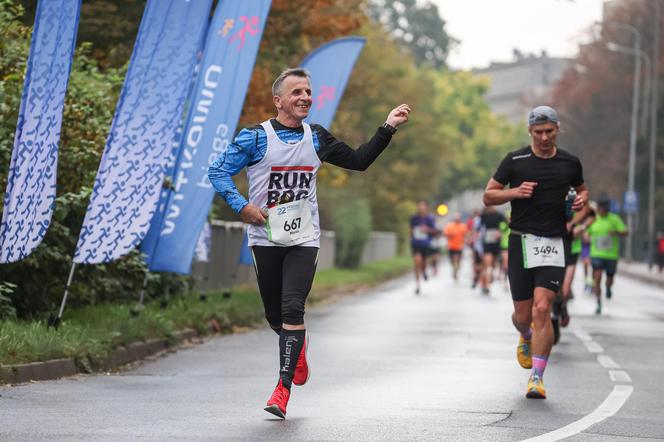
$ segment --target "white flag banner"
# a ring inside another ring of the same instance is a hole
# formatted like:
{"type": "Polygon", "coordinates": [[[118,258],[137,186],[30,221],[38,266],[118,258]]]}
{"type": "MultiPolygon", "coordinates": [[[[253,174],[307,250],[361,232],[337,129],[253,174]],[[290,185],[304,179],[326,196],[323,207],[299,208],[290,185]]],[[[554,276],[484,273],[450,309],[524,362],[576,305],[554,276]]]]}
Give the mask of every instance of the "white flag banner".
{"type": "Polygon", "coordinates": [[[181,120],[182,113],[196,63],[196,57],[202,46],[210,14],[211,0],[148,0],[110,132],[79,238],[74,263],[99,263],[111,261],[131,251],[145,236],[156,208],[164,176],[167,158],[181,120]]]}
{"type": "Polygon", "coordinates": [[[56,172],[64,101],[75,47],[81,0],[42,0],[38,2],[16,131],[0,227],[0,263],[15,262],[27,257],[41,242],[50,224],[56,196],[56,172]]]}

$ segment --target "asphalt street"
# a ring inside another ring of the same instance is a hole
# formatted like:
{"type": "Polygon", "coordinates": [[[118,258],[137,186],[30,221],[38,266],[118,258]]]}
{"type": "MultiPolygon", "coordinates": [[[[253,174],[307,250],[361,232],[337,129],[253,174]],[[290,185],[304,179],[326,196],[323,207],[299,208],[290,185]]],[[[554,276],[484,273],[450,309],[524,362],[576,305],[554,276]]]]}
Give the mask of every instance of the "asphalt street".
{"type": "Polygon", "coordinates": [[[612,300],[605,302],[605,314],[595,316],[593,299],[582,292],[580,276],[575,287],[576,297],[571,306],[572,321],[551,356],[544,378],[549,396],[545,401],[524,398],[529,371],[519,367],[514,356],[517,336],[510,322],[511,299],[501,282],[495,282],[489,297],[471,289],[467,261],[461,281],[453,282],[446,262],[439,275],[424,283],[422,296],[415,296],[412,275],[370,291],[343,298],[338,302],[307,312],[312,375],[308,385],[293,388],[286,421],[275,419],[262,410],[278,378],[277,335],[266,329],[216,338],[118,374],[81,376],[61,380],[0,388],[0,441],[69,440],[121,441],[126,440],[234,440],[251,441],[384,440],[515,441],[542,436],[537,440],[606,441],[664,440],[664,290],[618,276],[612,300]]]}

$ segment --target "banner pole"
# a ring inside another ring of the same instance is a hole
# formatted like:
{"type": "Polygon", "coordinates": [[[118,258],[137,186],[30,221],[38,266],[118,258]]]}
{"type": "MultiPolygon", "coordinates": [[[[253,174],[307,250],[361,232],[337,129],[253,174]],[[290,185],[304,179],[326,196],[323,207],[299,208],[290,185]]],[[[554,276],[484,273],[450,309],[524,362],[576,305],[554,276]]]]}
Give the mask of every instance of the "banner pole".
{"type": "Polygon", "coordinates": [[[147,285],[149,273],[149,272],[150,271],[146,272],[142,287],[139,298],[138,307],[138,308],[142,308],[144,303],[144,296],[147,285]]]}
{"type": "Polygon", "coordinates": [[[71,285],[76,267],[76,263],[72,261],[72,264],[69,275],[66,285],[64,293],[59,310],[58,315],[54,317],[49,318],[48,326],[51,326],[57,329],[59,327],[64,310],[68,296],[69,289],[71,285]]]}

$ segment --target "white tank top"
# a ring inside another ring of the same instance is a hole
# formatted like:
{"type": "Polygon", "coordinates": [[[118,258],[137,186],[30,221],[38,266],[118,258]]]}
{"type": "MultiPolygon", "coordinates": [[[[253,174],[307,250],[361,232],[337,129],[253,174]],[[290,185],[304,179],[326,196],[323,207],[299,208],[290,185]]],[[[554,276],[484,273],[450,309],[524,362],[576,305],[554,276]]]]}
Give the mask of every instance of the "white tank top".
{"type": "MultiPolygon", "coordinates": [[[[261,208],[274,205],[284,196],[288,196],[292,200],[299,200],[305,197],[309,200],[315,234],[315,239],[298,245],[308,247],[320,247],[320,229],[316,190],[316,175],[321,163],[315,150],[311,129],[308,124],[303,123],[304,135],[298,143],[290,144],[279,139],[269,119],[261,124],[267,135],[267,148],[264,158],[259,162],[247,168],[249,191],[249,202],[261,208]]],[[[281,246],[268,240],[268,235],[265,226],[249,225],[248,232],[249,246],[281,246]]]]}

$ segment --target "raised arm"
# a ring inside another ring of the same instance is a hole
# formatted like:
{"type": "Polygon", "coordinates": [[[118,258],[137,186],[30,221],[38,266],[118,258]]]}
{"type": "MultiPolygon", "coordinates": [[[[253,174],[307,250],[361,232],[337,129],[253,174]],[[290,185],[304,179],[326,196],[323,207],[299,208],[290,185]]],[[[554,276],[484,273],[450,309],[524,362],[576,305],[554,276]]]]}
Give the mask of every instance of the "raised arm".
{"type": "Polygon", "coordinates": [[[388,145],[393,134],[399,126],[407,122],[410,111],[410,107],[406,104],[402,104],[390,112],[386,120],[387,127],[383,126],[379,127],[374,135],[368,142],[361,145],[358,149],[354,149],[342,141],[338,140],[326,130],[319,125],[316,130],[321,138],[321,149],[319,156],[321,160],[347,169],[363,171],[369,167],[388,145]]]}

